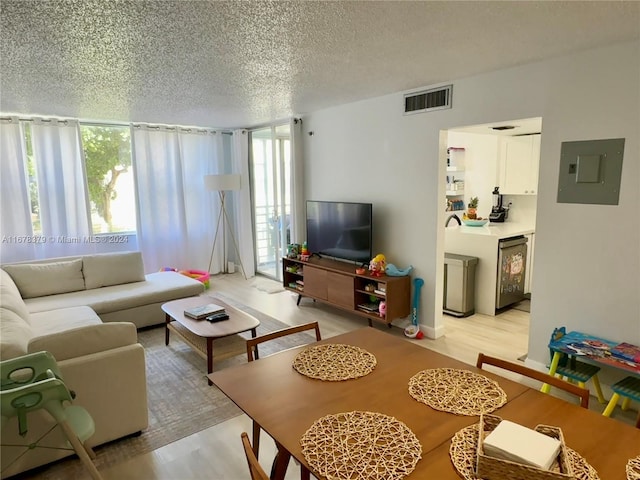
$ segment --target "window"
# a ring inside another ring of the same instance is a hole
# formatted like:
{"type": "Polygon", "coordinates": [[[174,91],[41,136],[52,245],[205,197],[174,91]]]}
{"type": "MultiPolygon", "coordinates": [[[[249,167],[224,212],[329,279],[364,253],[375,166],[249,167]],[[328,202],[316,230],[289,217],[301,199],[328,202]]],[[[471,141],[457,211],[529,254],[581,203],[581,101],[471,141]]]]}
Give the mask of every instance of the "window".
{"type": "MultiPolygon", "coordinates": [[[[80,124],[82,148],[84,153],[87,194],[90,206],[92,234],[99,234],[136,232],[136,217],[134,181],[132,170],[130,128],[126,126],[96,125],[80,124]]],[[[30,122],[23,122],[24,133],[31,218],[34,235],[42,234],[37,172],[36,164],[38,160],[34,155],[30,122]]]]}
{"type": "Polygon", "coordinates": [[[42,235],[42,229],[40,217],[40,209],[37,184],[36,167],[33,152],[33,146],[31,140],[31,127],[30,123],[26,122],[23,124],[24,130],[25,150],[27,158],[27,176],[29,196],[32,228],[35,235],[42,235]]]}
{"type": "Polygon", "coordinates": [[[81,124],[80,129],[85,160],[86,178],[90,207],[92,228],[93,234],[132,232],[136,230],[136,222],[133,172],[131,166],[131,150],[130,129],[126,126],[91,125],[81,124]]]}

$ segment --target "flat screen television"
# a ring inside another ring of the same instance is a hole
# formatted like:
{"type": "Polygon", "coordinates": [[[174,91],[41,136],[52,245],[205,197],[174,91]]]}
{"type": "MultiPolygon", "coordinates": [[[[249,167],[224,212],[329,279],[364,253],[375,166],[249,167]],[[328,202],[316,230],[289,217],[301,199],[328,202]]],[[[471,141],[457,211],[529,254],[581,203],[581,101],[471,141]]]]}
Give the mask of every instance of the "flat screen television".
{"type": "Polygon", "coordinates": [[[308,250],[312,253],[360,263],[368,263],[372,257],[372,204],[366,203],[319,201],[306,201],[306,234],[308,250]]]}

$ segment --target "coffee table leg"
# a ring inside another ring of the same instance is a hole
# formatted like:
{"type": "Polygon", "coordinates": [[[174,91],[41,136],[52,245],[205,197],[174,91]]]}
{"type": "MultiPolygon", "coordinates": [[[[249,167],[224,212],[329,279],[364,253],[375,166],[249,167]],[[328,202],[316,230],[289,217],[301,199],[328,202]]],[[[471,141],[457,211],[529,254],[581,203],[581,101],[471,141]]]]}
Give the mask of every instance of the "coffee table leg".
{"type": "MultiPolygon", "coordinates": [[[[213,373],[213,338],[208,336],[207,341],[207,370],[208,374],[213,373]]],[[[209,386],[213,385],[213,383],[209,378],[208,380],[208,384],[209,386]]]]}
{"type": "Polygon", "coordinates": [[[165,314],[165,345],[169,345],[169,340],[170,334],[169,325],[171,321],[171,317],[167,314],[165,314]]]}

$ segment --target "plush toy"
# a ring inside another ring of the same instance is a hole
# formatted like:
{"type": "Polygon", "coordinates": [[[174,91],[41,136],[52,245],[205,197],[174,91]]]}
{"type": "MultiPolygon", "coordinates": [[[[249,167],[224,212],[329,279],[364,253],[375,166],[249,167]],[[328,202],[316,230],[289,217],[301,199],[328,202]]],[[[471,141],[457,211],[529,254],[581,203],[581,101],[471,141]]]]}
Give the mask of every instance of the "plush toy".
{"type": "Polygon", "coordinates": [[[379,313],[380,317],[385,318],[386,314],[387,307],[385,301],[381,301],[379,304],[379,313]]]}
{"type": "Polygon", "coordinates": [[[380,277],[384,274],[386,266],[386,257],[382,254],[377,254],[371,261],[369,265],[369,270],[372,276],[380,277]]]}
{"type": "Polygon", "coordinates": [[[389,276],[406,276],[410,273],[413,268],[411,265],[405,269],[402,270],[397,267],[393,264],[387,264],[386,269],[386,274],[389,276]]]}

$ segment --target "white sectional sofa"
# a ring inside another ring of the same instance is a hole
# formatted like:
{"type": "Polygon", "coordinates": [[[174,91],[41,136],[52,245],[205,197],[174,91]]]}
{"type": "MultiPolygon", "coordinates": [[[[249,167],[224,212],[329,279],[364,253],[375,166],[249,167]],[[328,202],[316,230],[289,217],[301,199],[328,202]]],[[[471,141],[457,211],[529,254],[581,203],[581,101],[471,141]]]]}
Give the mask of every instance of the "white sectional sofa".
{"type": "Polygon", "coordinates": [[[137,328],[164,323],[164,315],[160,307],[163,303],[175,299],[198,295],[204,291],[204,286],[201,282],[176,272],[158,272],[145,275],[141,252],[115,253],[56,258],[4,265],[2,267],[14,280],[30,313],[45,312],[61,308],[87,306],[97,313],[103,322],[126,321],[134,323],[137,328]]]}
{"type": "MultiPolygon", "coordinates": [[[[144,349],[137,341],[137,327],[163,323],[165,317],[159,305],[169,300],[196,295],[204,290],[203,283],[175,272],[162,272],[145,275],[140,252],[119,253],[60,258],[24,263],[5,265],[0,270],[0,359],[4,360],[43,350],[51,352],[58,362],[66,385],[78,395],[74,403],[86,408],[95,420],[96,432],[88,442],[93,447],[143,430],[148,426],[145,360],[144,349]]],[[[18,436],[17,418],[12,418],[2,430],[0,461],[4,478],[73,454],[72,450],[33,449],[14,463],[10,462],[25,449],[3,446],[7,444],[24,444],[35,441],[54,424],[45,412],[34,412],[27,417],[29,430],[25,439],[18,436]]],[[[58,431],[53,431],[46,444],[61,447],[66,443],[58,431]]]]}

